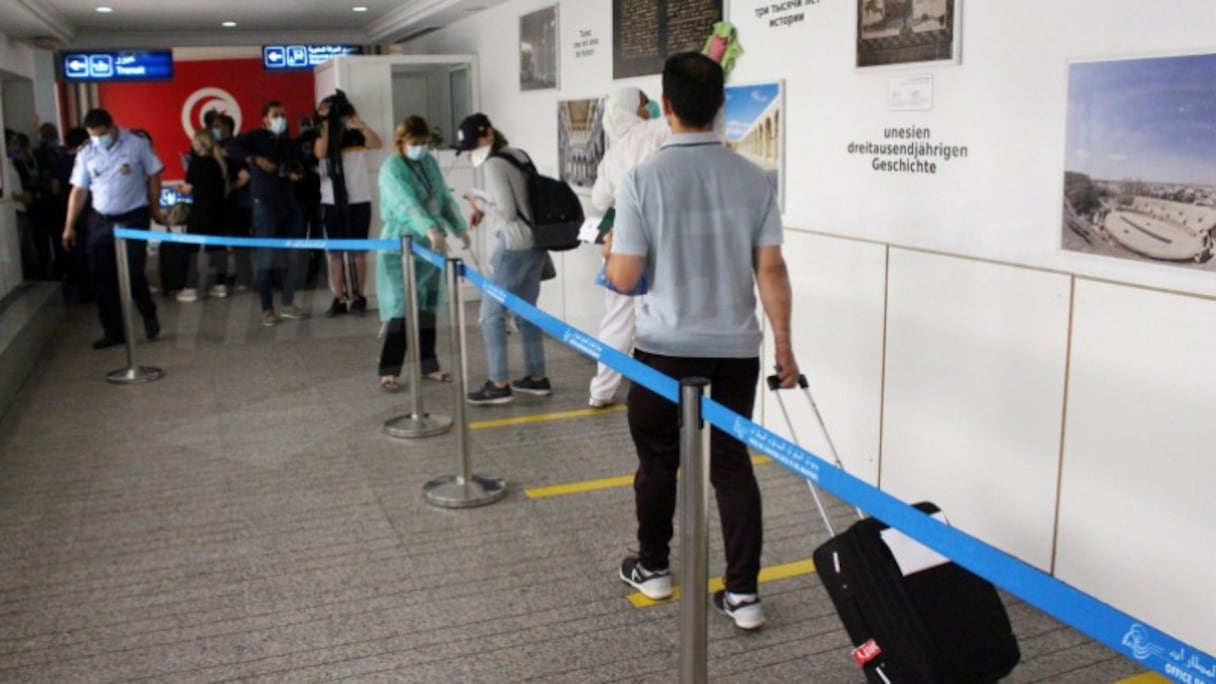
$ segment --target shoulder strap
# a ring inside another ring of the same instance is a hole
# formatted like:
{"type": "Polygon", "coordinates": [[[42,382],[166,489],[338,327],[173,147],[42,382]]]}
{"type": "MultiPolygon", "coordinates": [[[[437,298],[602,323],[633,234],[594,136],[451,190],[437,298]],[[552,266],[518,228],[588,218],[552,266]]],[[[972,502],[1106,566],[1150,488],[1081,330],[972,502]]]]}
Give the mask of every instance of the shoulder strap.
{"type": "MultiPolygon", "coordinates": [[[[520,151],[527,159],[526,163],[522,162],[512,155],[502,153],[497,151],[491,153],[491,158],[498,158],[506,161],[521,172],[525,174],[529,189],[535,177],[539,175],[537,170],[530,158],[525,152],[520,151]]],[[[516,197],[516,209],[518,219],[530,228],[534,228],[533,222],[528,220],[519,209],[520,203],[516,197]]],[[[531,202],[531,198],[528,198],[528,206],[532,209],[531,202]]]]}

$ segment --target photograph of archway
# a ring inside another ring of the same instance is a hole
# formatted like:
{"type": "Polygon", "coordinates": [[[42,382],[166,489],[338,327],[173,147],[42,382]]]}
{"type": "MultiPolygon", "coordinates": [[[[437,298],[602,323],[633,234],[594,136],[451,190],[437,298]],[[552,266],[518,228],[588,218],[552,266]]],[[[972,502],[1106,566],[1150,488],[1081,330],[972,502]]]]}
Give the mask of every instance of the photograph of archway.
{"type": "Polygon", "coordinates": [[[766,173],[783,209],[784,207],[784,129],[785,123],[783,81],[746,85],[731,85],[726,87],[724,140],[727,147],[762,167],[766,173]]]}
{"type": "Polygon", "coordinates": [[[602,122],[603,118],[604,98],[565,100],[558,102],[558,125],[559,171],[560,179],[577,188],[590,189],[595,183],[598,166],[605,152],[605,136],[602,122]]]}
{"type": "Polygon", "coordinates": [[[1070,251],[1216,271],[1213,248],[1216,237],[1216,101],[1216,54],[1190,55],[1071,63],[1069,67],[1068,101],[1061,247],[1070,251]]]}

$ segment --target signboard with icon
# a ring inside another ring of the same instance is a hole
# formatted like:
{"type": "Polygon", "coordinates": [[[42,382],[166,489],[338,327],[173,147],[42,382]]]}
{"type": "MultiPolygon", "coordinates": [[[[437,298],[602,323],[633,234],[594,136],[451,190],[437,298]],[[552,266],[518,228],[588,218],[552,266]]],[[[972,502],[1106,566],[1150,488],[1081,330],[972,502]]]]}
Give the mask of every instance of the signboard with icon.
{"type": "Polygon", "coordinates": [[[123,51],[63,52],[59,63],[63,80],[89,82],[171,80],[173,76],[173,63],[172,52],[168,50],[127,50],[123,51]]]}
{"type": "Polygon", "coordinates": [[[274,70],[310,69],[335,57],[363,53],[362,47],[358,46],[339,44],[313,44],[311,45],[267,45],[262,48],[264,68],[274,70]]]}

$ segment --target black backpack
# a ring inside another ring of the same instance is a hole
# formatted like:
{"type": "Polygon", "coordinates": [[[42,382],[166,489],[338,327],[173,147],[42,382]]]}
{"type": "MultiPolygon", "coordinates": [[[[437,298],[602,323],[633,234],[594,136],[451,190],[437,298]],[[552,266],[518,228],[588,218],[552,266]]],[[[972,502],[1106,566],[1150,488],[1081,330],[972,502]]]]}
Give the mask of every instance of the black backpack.
{"type": "Polygon", "coordinates": [[[578,234],[585,218],[581,203],[575,192],[564,182],[540,174],[530,160],[523,162],[508,154],[495,154],[494,156],[505,160],[524,173],[527,178],[528,203],[534,221],[529,221],[517,207],[517,217],[531,229],[536,247],[552,251],[567,251],[579,246],[578,234]]]}

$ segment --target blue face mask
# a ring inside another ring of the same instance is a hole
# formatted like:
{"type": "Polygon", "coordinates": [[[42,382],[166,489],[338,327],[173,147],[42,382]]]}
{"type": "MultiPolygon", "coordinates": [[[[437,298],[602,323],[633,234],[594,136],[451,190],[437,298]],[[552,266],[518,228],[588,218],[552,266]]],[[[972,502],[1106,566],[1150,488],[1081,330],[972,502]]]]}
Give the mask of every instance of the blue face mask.
{"type": "Polygon", "coordinates": [[[412,161],[419,161],[424,158],[427,152],[427,147],[424,145],[408,145],[405,150],[405,156],[412,161]]]}
{"type": "Polygon", "coordinates": [[[650,120],[662,118],[662,112],[661,107],[658,102],[654,100],[650,100],[647,106],[647,110],[650,120]]]}
{"type": "Polygon", "coordinates": [[[213,128],[212,133],[213,139],[217,141],[222,141],[224,138],[223,129],[219,128],[213,128]]]}
{"type": "Polygon", "coordinates": [[[109,132],[100,136],[93,136],[92,141],[95,145],[104,148],[110,147],[113,142],[113,133],[109,132]]]}
{"type": "Polygon", "coordinates": [[[270,118],[270,129],[274,134],[279,135],[283,134],[287,128],[287,122],[285,118],[279,117],[270,118]]]}

